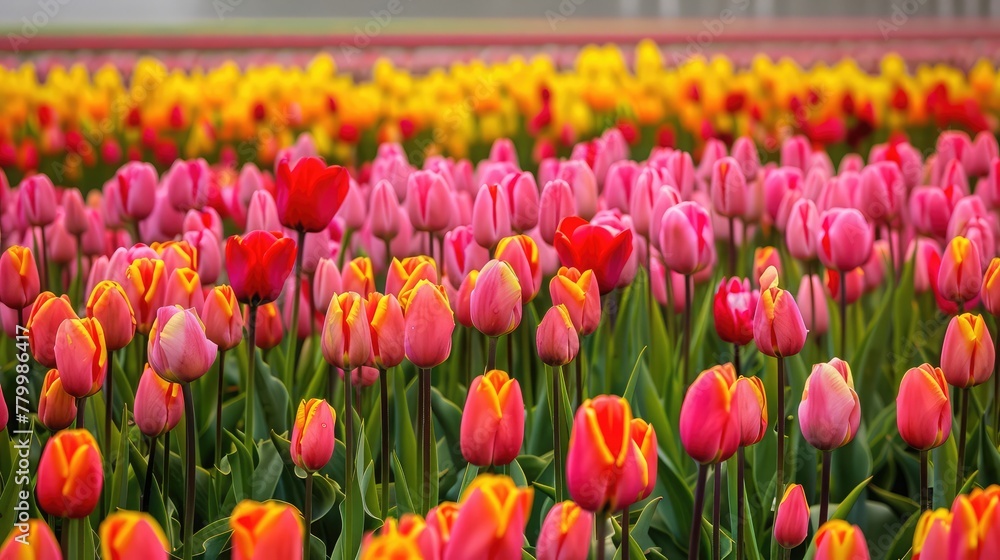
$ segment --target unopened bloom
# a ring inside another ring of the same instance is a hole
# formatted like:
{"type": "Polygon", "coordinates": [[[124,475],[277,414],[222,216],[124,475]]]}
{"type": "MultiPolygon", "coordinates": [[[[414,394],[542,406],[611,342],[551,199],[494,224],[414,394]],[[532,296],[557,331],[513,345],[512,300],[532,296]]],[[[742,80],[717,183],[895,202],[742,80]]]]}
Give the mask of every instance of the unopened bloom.
{"type": "Polygon", "coordinates": [[[88,516],[95,508],[100,498],[104,479],[101,455],[96,440],[86,429],[62,430],[52,436],[46,444],[38,463],[36,493],[38,504],[42,510],[52,515],[76,519],[88,516]]]}
{"type": "Polygon", "coordinates": [[[947,440],[951,432],[952,416],[948,386],[942,370],[925,363],[906,372],[901,381],[896,401],[897,407],[897,428],[904,441],[910,446],[920,450],[926,450],[940,446],[947,440]]]}
{"type": "Polygon", "coordinates": [[[232,529],[232,560],[261,560],[277,558],[292,560],[301,560],[303,548],[303,524],[301,515],[293,506],[275,501],[259,502],[245,500],[236,505],[229,519],[229,524],[232,529]]]}
{"type": "Polygon", "coordinates": [[[704,464],[716,463],[727,459],[735,453],[741,441],[741,427],[737,404],[734,400],[735,371],[732,365],[727,363],[702,372],[689,387],[682,403],[680,414],[680,435],[685,451],[698,462],[704,464]]]}
{"type": "Polygon", "coordinates": [[[336,414],[334,410],[325,400],[317,399],[309,399],[300,403],[295,417],[291,435],[290,452],[293,463],[300,468],[307,471],[316,471],[321,469],[331,460],[335,446],[335,422],[336,414]]]}
{"type": "Polygon", "coordinates": [[[854,389],[853,377],[849,365],[837,357],[829,362],[816,364],[806,382],[799,408],[799,423],[804,438],[814,447],[823,451],[829,451],[843,446],[851,442],[858,431],[861,416],[860,401],[854,389]]]}
{"type": "Polygon", "coordinates": [[[149,514],[132,511],[120,510],[107,516],[100,526],[100,541],[103,558],[114,558],[120,560],[166,560],[168,556],[168,544],[164,532],[155,519],[149,514]]]}
{"type": "Polygon", "coordinates": [[[470,387],[461,422],[460,439],[462,455],[469,462],[477,466],[506,465],[516,458],[520,450],[524,433],[525,410],[519,383],[502,370],[492,370],[474,379],[470,387]]]}

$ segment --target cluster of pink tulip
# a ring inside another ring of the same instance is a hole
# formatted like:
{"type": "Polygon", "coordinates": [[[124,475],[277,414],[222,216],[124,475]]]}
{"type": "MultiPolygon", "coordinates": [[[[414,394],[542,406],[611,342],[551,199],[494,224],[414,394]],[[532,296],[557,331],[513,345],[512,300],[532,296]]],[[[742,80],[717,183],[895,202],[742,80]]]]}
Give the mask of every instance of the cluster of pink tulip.
{"type": "MultiPolygon", "coordinates": [[[[866,160],[850,153],[835,170],[829,156],[798,136],[784,142],[778,162],[763,164],[753,140],[707,141],[697,163],[684,151],[657,148],[642,162],[633,161],[620,131],[577,145],[570,160],[543,159],[536,174],[522,170],[512,141],[501,139],[479,165],[433,156],[415,169],[398,145],[383,143],[371,165],[355,172],[322,162],[306,137],[280,156],[273,176],[250,163],[237,172],[181,159],[160,177],[150,163],[128,162],[98,192],[56,187],[45,174],[32,175],[12,190],[1,172],[0,324],[11,339],[26,329],[32,356],[46,371],[38,397],[37,420],[52,433],[37,467],[37,503],[49,515],[81,520],[103,502],[105,514],[115,506],[102,491],[119,438],[127,437],[129,415],[117,403],[134,402],[131,418],[149,443],[142,509],[148,510],[158,440],[169,462],[171,432],[185,416],[185,504],[195,503],[195,396],[191,387],[218,362],[214,466],[222,466],[224,431],[240,431],[249,450],[273,428],[256,424],[259,353],[283,345],[271,370],[299,406],[291,423],[289,459],[306,474],[304,547],[250,538],[236,541],[239,559],[310,554],[313,477],[334,459],[337,416],[343,423],[346,512],[358,497],[360,392],[378,382],[381,406],[380,495],[383,528],[353,543],[357,519],[344,515],[341,548],[367,558],[520,558],[534,493],[503,476],[482,475],[465,486],[460,503],[438,504],[433,466],[432,370],[450,359],[457,336],[469,350],[473,329],[488,340],[483,375],[466,374],[467,394],[459,429],[461,457],[471,466],[499,470],[515,461],[524,446],[526,407],[522,389],[532,393],[536,380],[512,356],[516,333],[529,315],[537,360],[551,369],[553,500],[536,546],[538,560],[586,558],[595,519],[599,559],[609,516],[621,512],[621,557],[630,556],[630,506],[653,495],[658,479],[658,436],[623,397],[596,394],[606,380],[583,369],[583,338],[600,330],[613,337],[619,297],[645,269],[649,320],[665,305],[669,332],[681,316],[680,371],[655,373],[684,380],[701,366],[692,348],[696,285],[707,284],[716,334],[733,349],[733,362],[708,368],[687,386],[676,430],[685,451],[699,464],[688,554],[698,558],[709,465],[714,465],[713,558],[720,558],[721,465],[735,455],[739,467],[737,555],[745,551],[743,452],[767,436],[769,398],[761,377],[742,374],[741,348],[753,342],[761,355],[776,358],[777,432],[775,542],[790,550],[805,541],[810,527],[805,491],[785,477],[787,361],[829,330],[828,299],[839,304],[839,356],[848,356],[848,307],[868,292],[898,289],[901,278],[912,278],[913,293],[931,292],[949,321],[938,368],[926,363],[902,375],[897,400],[898,433],[921,454],[921,509],[928,509],[927,451],[947,441],[953,424],[948,385],[961,394],[957,486],[963,487],[970,388],[988,381],[995,367],[995,347],[985,320],[971,311],[981,304],[994,318],[1000,314],[1000,258],[995,258],[1000,224],[1000,160],[995,136],[945,132],[928,158],[901,138],[875,146],[866,160]],[[390,518],[389,372],[406,361],[416,373],[420,469],[418,514],[390,518]],[[246,341],[248,352],[243,423],[224,426],[225,356],[246,341]],[[103,392],[104,414],[100,445],[86,428],[87,399],[103,392]],[[324,401],[307,345],[313,338],[328,366],[324,401]],[[138,385],[132,400],[116,389],[116,367],[138,385]],[[507,338],[507,371],[497,368],[497,343],[507,338]],[[549,307],[540,315],[534,306],[547,277],[549,307]],[[564,433],[567,402],[576,408],[567,444],[564,433]],[[344,384],[342,413],[333,406],[338,377],[344,384]],[[727,272],[715,286],[720,252],[728,257],[727,272]],[[796,297],[779,285],[801,276],[796,297]],[[763,245],[744,259],[754,239],[763,245]]],[[[868,558],[861,529],[828,517],[831,452],[852,442],[861,424],[861,403],[848,362],[818,352],[795,413],[803,439],[823,455],[816,559],[868,558]]],[[[194,507],[183,507],[183,557],[193,556],[194,507]]],[[[930,534],[945,522],[927,521],[930,534]]]]}

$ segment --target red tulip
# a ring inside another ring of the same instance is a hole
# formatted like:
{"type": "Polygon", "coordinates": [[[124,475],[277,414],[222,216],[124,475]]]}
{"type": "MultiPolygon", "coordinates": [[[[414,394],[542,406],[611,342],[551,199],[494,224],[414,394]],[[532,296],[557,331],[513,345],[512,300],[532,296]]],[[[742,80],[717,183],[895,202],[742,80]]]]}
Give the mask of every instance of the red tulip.
{"type": "Polygon", "coordinates": [[[33,357],[42,365],[51,368],[56,367],[55,345],[57,340],[57,332],[62,322],[69,319],[76,319],[77,316],[71,305],[68,296],[64,295],[57,297],[51,292],[43,292],[36,298],[27,321],[28,339],[33,357]]]}
{"type": "Polygon", "coordinates": [[[727,363],[702,372],[687,390],[680,412],[680,429],[681,441],[687,453],[698,462],[704,464],[715,463],[726,460],[736,452],[741,440],[741,426],[738,406],[734,401],[735,372],[732,365],[727,363]]]}
{"type": "Polygon", "coordinates": [[[840,303],[842,292],[841,282],[846,282],[846,302],[848,305],[854,303],[860,298],[864,291],[865,285],[865,274],[861,267],[842,273],[832,269],[825,269],[825,287],[828,293],[835,303],[840,303]]]}
{"type": "Polygon", "coordinates": [[[955,387],[966,388],[982,384],[989,380],[993,373],[995,357],[995,349],[987,326],[981,315],[974,315],[970,313],[965,313],[952,318],[945,333],[941,354],[941,368],[949,384],[955,387]]]}
{"type": "MultiPolygon", "coordinates": [[[[277,346],[282,341],[284,334],[284,327],[281,316],[276,302],[270,302],[257,307],[256,318],[255,346],[263,350],[268,350],[277,346]]],[[[244,324],[249,324],[249,316],[250,308],[246,307],[246,314],[243,319],[244,324]]]]}
{"type": "Polygon", "coordinates": [[[924,451],[940,446],[947,440],[951,432],[952,414],[948,386],[942,370],[925,363],[906,372],[901,381],[896,401],[897,407],[897,428],[903,440],[912,447],[924,451]]]}
{"type": "Polygon", "coordinates": [[[275,301],[280,294],[287,276],[291,273],[296,256],[295,241],[264,231],[252,231],[244,237],[234,236],[229,238],[226,248],[226,265],[230,281],[238,301],[254,305],[275,301]]]}
{"type": "Polygon", "coordinates": [[[100,498],[103,485],[103,471],[101,455],[96,441],[88,431],[81,429],[61,431],[52,436],[46,444],[38,463],[37,474],[36,495],[40,508],[51,515],[76,519],[88,516],[95,508],[100,498]]]}
{"type": "Polygon", "coordinates": [[[330,223],[342,204],[350,187],[348,173],[343,167],[335,165],[327,167],[319,157],[304,157],[292,166],[286,161],[282,161],[279,165],[275,179],[276,201],[279,220],[285,227],[304,232],[317,232],[326,228],[330,223]]]}
{"type": "Polygon", "coordinates": [[[579,217],[573,216],[563,220],[555,235],[555,246],[563,266],[585,270],[593,270],[596,277],[601,294],[608,293],[617,286],[619,279],[632,252],[632,232],[627,229],[615,234],[609,228],[591,224],[579,217]]]}
{"type": "Polygon", "coordinates": [[[3,283],[0,287],[0,303],[12,309],[20,310],[32,304],[39,294],[40,284],[38,269],[31,250],[27,247],[14,245],[8,248],[0,255],[0,278],[3,278],[3,283]]]}
{"type": "Polygon", "coordinates": [[[714,298],[713,311],[716,332],[723,341],[743,346],[753,340],[753,322],[759,291],[751,290],[748,279],[739,279],[734,277],[728,280],[722,279],[714,298]]]}
{"type": "Polygon", "coordinates": [[[291,436],[290,452],[293,463],[301,469],[311,472],[319,470],[326,466],[329,462],[333,455],[335,446],[335,410],[324,400],[318,399],[302,400],[296,414],[291,436]]]}
{"type": "Polygon", "coordinates": [[[155,373],[147,363],[140,378],[135,398],[134,409],[135,424],[146,437],[155,438],[172,430],[178,424],[184,413],[184,406],[181,384],[168,381],[155,373]]]}
{"type": "Polygon", "coordinates": [[[492,370],[472,380],[462,415],[460,438],[462,455],[469,463],[483,467],[508,464],[516,458],[520,450],[524,434],[525,409],[519,383],[500,370],[492,370]]]}

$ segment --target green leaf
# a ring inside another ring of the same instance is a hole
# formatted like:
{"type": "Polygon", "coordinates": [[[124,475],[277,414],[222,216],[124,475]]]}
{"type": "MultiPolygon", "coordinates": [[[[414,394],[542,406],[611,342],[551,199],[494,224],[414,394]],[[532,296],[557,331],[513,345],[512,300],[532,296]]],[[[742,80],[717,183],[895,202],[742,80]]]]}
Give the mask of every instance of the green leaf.
{"type": "Polygon", "coordinates": [[[629,377],[627,385],[622,397],[631,402],[633,397],[637,382],[637,375],[642,357],[648,347],[644,346],[636,358],[635,363],[629,377]]]}
{"type": "MultiPolygon", "coordinates": [[[[110,507],[109,511],[113,512],[117,509],[124,508],[128,497],[128,490],[129,452],[128,441],[126,437],[119,437],[119,445],[117,455],[117,462],[113,471],[110,500],[110,507]]],[[[128,416],[128,409],[124,408],[122,414],[123,422],[128,416]]],[[[111,432],[115,432],[114,426],[111,432]]],[[[115,438],[112,433],[112,440],[115,438]]]]}
{"type": "Polygon", "coordinates": [[[237,503],[245,499],[249,499],[253,497],[252,486],[253,466],[252,459],[249,452],[241,439],[237,437],[227,430],[223,433],[231,442],[235,446],[235,451],[226,457],[232,470],[233,478],[233,487],[235,502],[237,503]]]}
{"type": "Polygon", "coordinates": [[[873,478],[870,476],[857,485],[840,503],[829,519],[838,519],[845,520],[853,507],[864,490],[873,478]]]}
{"type": "Polygon", "coordinates": [[[192,539],[193,554],[196,556],[206,552],[206,542],[215,537],[222,535],[230,535],[232,531],[229,525],[230,518],[228,517],[213,521],[193,534],[192,539]]]}
{"type": "Polygon", "coordinates": [[[398,456],[393,451],[392,456],[392,468],[395,479],[394,485],[396,498],[398,517],[406,513],[414,513],[416,510],[413,503],[409,487],[406,480],[404,469],[400,463],[398,456]]]}
{"type": "Polygon", "coordinates": [[[284,464],[272,440],[262,440],[257,447],[257,452],[259,459],[259,463],[253,473],[252,482],[254,499],[263,500],[272,498],[281,476],[284,471],[284,464]]]}
{"type": "Polygon", "coordinates": [[[255,396],[263,418],[256,418],[254,439],[256,442],[258,434],[262,437],[267,434],[264,430],[269,429],[281,434],[288,431],[288,423],[291,416],[290,398],[287,390],[281,380],[273,376],[270,366],[263,361],[261,354],[257,352],[256,356],[257,362],[255,373],[256,381],[255,396]]]}

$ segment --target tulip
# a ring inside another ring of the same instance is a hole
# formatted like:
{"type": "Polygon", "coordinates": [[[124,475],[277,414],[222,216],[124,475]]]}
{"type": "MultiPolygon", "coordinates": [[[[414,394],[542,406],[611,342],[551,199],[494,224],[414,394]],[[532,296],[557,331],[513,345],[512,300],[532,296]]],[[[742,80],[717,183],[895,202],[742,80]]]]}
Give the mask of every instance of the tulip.
{"type": "Polygon", "coordinates": [[[952,414],[947,384],[942,370],[926,364],[908,370],[902,379],[897,397],[897,425],[900,435],[907,444],[916,449],[924,451],[940,446],[947,440],[951,432],[952,414]]]}
{"type": "Polygon", "coordinates": [[[763,383],[759,377],[744,377],[740,376],[731,390],[733,400],[740,428],[740,446],[749,446],[758,443],[765,435],[768,421],[766,396],[763,383]]]}
{"type": "Polygon", "coordinates": [[[738,162],[733,158],[728,156],[716,159],[712,167],[710,186],[710,191],[713,210],[717,213],[728,218],[742,217],[746,212],[748,192],[746,178],[738,162]]]}
{"type": "Polygon", "coordinates": [[[574,195],[575,203],[575,213],[587,221],[594,216],[598,209],[597,205],[598,193],[597,179],[595,173],[587,163],[583,161],[572,159],[561,164],[556,178],[565,181],[570,187],[574,195]]]}
{"type": "Polygon", "coordinates": [[[823,284],[818,275],[803,276],[795,298],[797,305],[801,312],[804,324],[808,326],[808,332],[816,336],[827,333],[829,326],[829,313],[824,292],[823,284]]]}
{"type": "Polygon", "coordinates": [[[500,185],[483,185],[477,194],[473,208],[473,218],[472,222],[475,241],[481,246],[491,248],[502,238],[510,235],[511,231],[509,206],[505,190],[500,185]]]}
{"type": "Polygon", "coordinates": [[[815,551],[814,560],[870,560],[869,553],[864,535],[859,527],[839,519],[826,522],[820,527],[814,537],[815,551]]]}
{"type": "Polygon", "coordinates": [[[436,533],[428,527],[427,523],[416,514],[409,513],[403,515],[398,522],[392,518],[388,518],[379,530],[366,536],[362,544],[361,560],[377,560],[390,558],[394,560],[413,560],[432,559],[436,560],[441,558],[441,543],[436,533]]]}
{"type": "Polygon", "coordinates": [[[457,292],[453,297],[449,294],[452,304],[456,320],[462,325],[468,328],[473,328],[471,312],[471,294],[475,287],[479,274],[479,270],[473,270],[464,278],[457,292]]]}
{"type": "Polygon", "coordinates": [[[178,305],[184,308],[193,308],[199,311],[204,305],[204,293],[202,289],[200,277],[196,271],[190,268],[177,268],[171,272],[164,287],[163,305],[178,305]]]}
{"type": "Polygon", "coordinates": [[[695,202],[687,201],[671,207],[664,213],[660,224],[659,235],[660,248],[665,266],[669,269],[684,275],[690,275],[700,271],[709,266],[714,261],[714,243],[710,217],[706,211],[695,202]]]}
{"type": "Polygon", "coordinates": [[[938,558],[948,558],[949,537],[953,516],[949,510],[940,507],[940,509],[924,511],[918,520],[914,533],[912,548],[912,560],[928,560],[938,558]]]}
{"type": "Polygon", "coordinates": [[[326,466],[332,457],[335,445],[335,411],[325,400],[315,399],[301,401],[296,414],[291,436],[290,452],[293,463],[301,469],[312,472],[319,470],[326,466]]]}
{"type": "Polygon", "coordinates": [[[446,229],[451,219],[450,212],[452,205],[452,195],[447,182],[443,176],[433,171],[424,171],[413,172],[407,179],[407,188],[405,200],[406,209],[414,229],[424,232],[438,232],[446,229]]]}
{"type": "Polygon", "coordinates": [[[183,241],[195,249],[197,257],[197,271],[202,283],[206,285],[215,283],[218,279],[222,265],[222,255],[219,241],[221,237],[208,229],[184,233],[183,241]]]}
{"type": "Polygon", "coordinates": [[[32,226],[47,226],[55,220],[57,207],[55,187],[47,175],[39,174],[25,178],[18,189],[19,199],[19,208],[28,224],[32,226]]]}
{"type": "Polygon", "coordinates": [[[373,292],[367,296],[365,304],[367,319],[370,330],[371,350],[370,362],[382,369],[388,369],[400,364],[405,356],[404,346],[405,322],[402,309],[397,299],[391,295],[383,295],[377,292],[373,292]]]}
{"type": "Polygon", "coordinates": [[[5,560],[62,560],[63,556],[59,543],[51,529],[42,518],[30,518],[21,526],[25,528],[14,527],[10,534],[0,547],[0,559],[5,560]]]}
{"type": "Polygon", "coordinates": [[[163,260],[142,257],[135,260],[126,268],[122,285],[130,301],[135,317],[138,331],[143,334],[148,334],[156,315],[157,310],[161,307],[166,280],[165,265],[163,260]]]}
{"type": "Polygon", "coordinates": [[[774,538],[781,547],[788,549],[793,549],[805,541],[808,533],[810,518],[809,506],[802,486],[794,483],[787,486],[781,499],[777,509],[774,526],[774,538]]]}
{"type": "Polygon", "coordinates": [[[611,292],[617,286],[619,279],[632,252],[632,231],[627,229],[615,234],[610,228],[591,224],[579,217],[573,216],[563,220],[556,233],[555,246],[563,266],[575,268],[579,270],[594,270],[601,295],[611,292]]]}
{"type": "Polygon", "coordinates": [[[747,181],[753,181],[757,176],[760,166],[760,162],[759,155],[756,144],[752,138],[747,136],[741,136],[735,140],[732,146],[731,153],[732,157],[736,160],[739,165],[739,169],[744,175],[747,181]]]}
{"type": "Polygon", "coordinates": [[[28,340],[34,359],[44,366],[51,368],[56,367],[55,344],[57,340],[57,331],[65,320],[77,318],[67,295],[57,297],[51,292],[43,292],[36,298],[25,326],[28,332],[28,340]]]}
{"type": "Polygon", "coordinates": [[[102,280],[91,292],[87,304],[87,316],[97,320],[103,328],[107,351],[115,351],[126,347],[131,341],[134,336],[136,328],[136,322],[132,306],[122,286],[117,282],[109,280],[102,280]]]}
{"type": "Polygon", "coordinates": [[[471,464],[484,467],[494,465],[507,465],[516,458],[520,450],[524,434],[525,408],[519,384],[505,372],[494,369],[474,379],[470,386],[461,421],[460,438],[462,456],[471,464]]]}
{"type": "Polygon", "coordinates": [[[701,373],[688,389],[681,408],[680,417],[680,427],[681,441],[687,453],[698,462],[704,464],[715,463],[726,460],[736,451],[741,439],[741,430],[739,410],[734,401],[733,387],[736,380],[735,371],[731,363],[714,367],[701,373]]]}
{"type": "Polygon", "coordinates": [[[3,278],[3,282],[0,286],[0,303],[18,311],[32,304],[38,296],[40,289],[40,282],[38,270],[31,250],[27,247],[14,245],[8,248],[0,255],[0,278],[3,278]]]}
{"type": "Polygon", "coordinates": [[[854,194],[854,207],[861,211],[864,216],[873,222],[888,223],[895,218],[906,196],[906,189],[903,178],[898,166],[893,162],[873,162],[861,171],[861,186],[854,194]]]}
{"type": "MultiPolygon", "coordinates": [[[[268,350],[279,345],[284,337],[284,327],[280,313],[276,302],[271,302],[257,307],[254,315],[255,326],[254,347],[264,350],[268,350]]],[[[247,314],[243,319],[244,323],[250,324],[250,306],[245,309],[247,314]]]]}
{"type": "Polygon", "coordinates": [[[328,363],[346,370],[351,370],[366,363],[372,350],[372,344],[364,298],[355,292],[347,292],[339,295],[331,301],[324,323],[321,338],[321,346],[324,357],[328,363]]]}
{"type": "Polygon", "coordinates": [[[434,260],[427,256],[421,255],[412,257],[406,257],[401,260],[394,257],[389,265],[386,277],[386,293],[400,298],[404,294],[408,294],[419,281],[425,279],[433,283],[438,283],[437,267],[434,260]]]}
{"type": "Polygon", "coordinates": [[[583,402],[577,411],[571,433],[566,464],[567,485],[573,500],[585,509],[592,512],[620,510],[639,500],[646,489],[649,472],[643,452],[629,435],[632,428],[632,412],[627,400],[619,397],[603,395],[583,402]]]}
{"type": "Polygon", "coordinates": [[[521,287],[512,267],[506,262],[495,260],[488,262],[479,275],[470,296],[470,307],[472,321],[476,328],[489,337],[499,337],[512,332],[520,324],[522,312],[521,287]]]}
{"type": "Polygon", "coordinates": [[[238,301],[254,306],[276,300],[280,294],[286,279],[292,270],[296,256],[296,246],[294,241],[265,231],[252,231],[243,237],[233,236],[227,240],[225,261],[229,279],[238,301]]]}
{"type": "Polygon", "coordinates": [[[550,282],[549,287],[550,296],[554,305],[565,305],[575,327],[580,334],[586,336],[596,331],[601,319],[601,305],[599,288],[592,270],[588,269],[581,273],[575,268],[562,267],[550,282]]]}
{"type": "Polygon", "coordinates": [[[452,528],[451,537],[442,560],[459,560],[473,558],[514,559],[520,558],[525,528],[530,515],[533,498],[533,488],[518,488],[509,477],[484,474],[477,477],[466,489],[462,497],[459,514],[452,528]]]}
{"type": "Polygon", "coordinates": [[[440,503],[435,507],[428,511],[426,517],[427,529],[434,533],[439,544],[442,556],[446,553],[448,544],[449,544],[455,522],[458,518],[460,507],[458,503],[446,501],[440,503]]]}
{"type": "Polygon", "coordinates": [[[373,235],[378,238],[388,242],[395,238],[399,231],[399,222],[398,218],[400,209],[399,201],[394,188],[391,183],[383,179],[375,182],[370,195],[368,223],[373,235]]]}
{"type": "Polygon", "coordinates": [[[916,187],[910,195],[909,204],[909,211],[912,222],[918,233],[943,239],[947,234],[947,229],[954,206],[961,195],[956,189],[945,190],[934,186],[916,187]]]}
{"type": "Polygon", "coordinates": [[[153,439],[174,429],[179,422],[184,413],[184,405],[181,385],[168,381],[155,373],[147,363],[140,378],[135,398],[134,413],[136,425],[144,435],[153,439]]]}
{"type": "Polygon", "coordinates": [[[183,309],[178,306],[167,306],[159,309],[150,332],[147,351],[150,365],[155,372],[166,380],[175,383],[189,383],[198,379],[208,371],[215,359],[218,346],[207,338],[204,326],[194,309],[183,309]]]}
{"type": "Polygon", "coordinates": [[[639,500],[645,499],[650,495],[655,487],[658,461],[657,454],[658,446],[655,431],[652,425],[639,418],[633,418],[630,427],[630,436],[639,454],[642,458],[640,462],[644,472],[645,487],[639,496],[639,500]]]}
{"type": "Polygon", "coordinates": [[[190,209],[199,209],[207,203],[210,173],[207,162],[203,159],[185,161],[178,158],[162,178],[162,186],[168,194],[170,204],[176,211],[185,212],[190,209]]]}
{"type": "Polygon", "coordinates": [[[960,304],[973,299],[979,294],[983,278],[980,257],[974,243],[964,237],[959,236],[953,238],[946,248],[942,257],[937,279],[938,288],[945,299],[960,304]]]}
{"type": "Polygon", "coordinates": [[[259,502],[245,500],[236,505],[229,519],[229,525],[232,530],[232,560],[262,560],[276,558],[291,560],[301,560],[303,553],[302,545],[304,532],[301,515],[293,506],[275,501],[259,502]]]}
{"type": "Polygon", "coordinates": [[[446,233],[444,239],[444,265],[447,277],[451,280],[453,285],[472,271],[481,269],[490,258],[488,250],[475,243],[471,226],[459,226],[446,233]]]}
{"type": "Polygon", "coordinates": [[[593,514],[571,501],[565,501],[556,504],[550,509],[542,524],[536,547],[536,559],[541,560],[587,560],[591,542],[593,526],[593,514]]]}
{"type": "Polygon", "coordinates": [[[557,230],[564,219],[574,215],[576,211],[576,204],[572,189],[567,182],[557,179],[545,184],[539,202],[538,226],[543,240],[550,245],[554,245],[557,230]]]}
{"type": "Polygon", "coordinates": [[[371,259],[368,257],[356,257],[344,265],[341,277],[342,283],[342,290],[345,292],[355,292],[364,296],[372,292],[376,291],[373,266],[371,259]]]}
{"type": "Polygon", "coordinates": [[[312,282],[312,303],[315,309],[325,309],[329,307],[330,302],[336,294],[344,291],[341,274],[339,269],[335,260],[328,258],[322,258],[318,263],[314,272],[312,282]]]}
{"type": "Polygon", "coordinates": [[[853,377],[849,365],[837,357],[829,362],[816,364],[806,381],[799,407],[799,423],[804,438],[814,447],[822,451],[829,451],[843,446],[851,442],[855,436],[859,427],[861,410],[858,396],[854,389],[853,377]]]}
{"type": "Polygon", "coordinates": [[[864,290],[865,280],[865,275],[862,268],[856,268],[854,270],[842,273],[835,270],[825,269],[825,285],[826,289],[833,301],[839,303],[843,300],[849,305],[857,301],[861,296],[864,290]],[[846,283],[846,286],[841,286],[841,282],[846,283]]]}
{"type": "Polygon", "coordinates": [[[279,220],[284,226],[299,232],[318,232],[327,228],[346,197],[350,186],[348,173],[343,167],[336,165],[326,167],[319,157],[304,157],[292,166],[286,161],[280,162],[275,178],[276,202],[279,220]]]}
{"type": "Polygon", "coordinates": [[[273,197],[267,190],[258,190],[252,194],[248,205],[245,231],[249,233],[256,230],[272,232],[281,230],[282,228],[278,215],[277,207],[273,197]]]}
{"type": "Polygon", "coordinates": [[[823,213],[820,219],[819,229],[816,245],[819,257],[824,266],[842,271],[852,270],[862,265],[868,260],[873,244],[871,229],[862,214],[854,209],[834,208],[823,213]]]}
{"type": "Polygon", "coordinates": [[[731,278],[728,282],[723,278],[714,297],[713,312],[716,332],[723,341],[742,346],[753,340],[753,318],[759,292],[750,290],[749,281],[745,279],[731,278]]]}
{"type": "Polygon", "coordinates": [[[769,267],[773,266],[779,275],[781,275],[782,269],[780,254],[774,246],[757,247],[754,251],[752,278],[758,281],[765,270],[769,267]]]}
{"type": "Polygon", "coordinates": [[[986,382],[993,373],[995,355],[995,351],[989,331],[981,315],[974,315],[970,313],[964,313],[951,319],[946,332],[941,353],[941,368],[949,384],[961,388],[969,388],[986,382]]]}
{"type": "Polygon", "coordinates": [[[567,308],[564,304],[558,304],[549,309],[538,326],[536,333],[536,349],[542,362],[548,365],[555,367],[566,365],[575,359],[579,351],[579,336],[567,308]]]}
{"type": "Polygon", "coordinates": [[[759,350],[768,356],[777,357],[787,357],[799,353],[804,345],[807,332],[797,305],[789,291],[779,289],[776,269],[770,266],[760,278],[761,291],[754,315],[754,339],[759,350]]]}
{"type": "Polygon", "coordinates": [[[540,254],[538,246],[530,236],[522,234],[503,238],[496,245],[495,258],[510,265],[516,275],[520,286],[522,303],[527,304],[535,298],[541,287],[542,279],[542,267],[540,261],[540,254]]]}
{"type": "Polygon", "coordinates": [[[70,319],[62,322],[58,328],[54,350],[57,364],[64,390],[71,395],[81,399],[94,394],[100,390],[104,382],[108,357],[105,342],[104,331],[99,320],[88,318],[82,319],[70,319]]]}
{"type": "MultiPolygon", "coordinates": [[[[948,540],[949,559],[989,558],[1000,544],[1000,527],[1000,486],[993,484],[985,489],[975,488],[967,495],[958,495],[953,503],[951,513],[952,514],[948,540]]],[[[933,556],[924,553],[928,558],[933,556]]]]}
{"type": "Polygon", "coordinates": [[[156,200],[156,189],[158,179],[156,169],[151,163],[133,161],[125,164],[116,173],[117,183],[112,202],[115,206],[118,214],[132,221],[137,222],[144,220],[152,214],[156,200]]]}
{"type": "Polygon", "coordinates": [[[815,203],[811,200],[805,199],[800,199],[792,206],[785,228],[785,240],[790,255],[794,258],[807,262],[814,260],[817,255],[816,235],[819,230],[819,224],[820,220],[815,203]]]}
{"type": "Polygon", "coordinates": [[[444,362],[450,354],[455,321],[443,288],[423,279],[415,287],[404,305],[404,315],[406,323],[404,342],[406,357],[418,368],[432,368],[444,362]]]}
{"type": "Polygon", "coordinates": [[[57,432],[70,426],[76,418],[77,412],[77,403],[75,398],[64,390],[58,370],[50,369],[45,376],[38,404],[38,419],[48,429],[53,432],[57,432]]]}
{"type": "Polygon", "coordinates": [[[165,534],[155,519],[150,514],[131,511],[120,510],[107,516],[101,524],[99,532],[102,556],[106,558],[114,558],[120,560],[167,560],[169,547],[165,534]]]}
{"type": "Polygon", "coordinates": [[[230,285],[214,286],[207,294],[204,305],[201,310],[201,314],[205,327],[206,336],[223,351],[232,349],[238,346],[243,338],[243,318],[234,291],[230,285]]]}
{"type": "Polygon", "coordinates": [[[505,190],[507,200],[509,205],[511,226],[514,231],[521,233],[529,231],[537,225],[539,216],[539,191],[533,174],[525,172],[515,172],[507,175],[501,182],[501,187],[505,190]]]}
{"type": "Polygon", "coordinates": [[[52,515],[74,519],[86,517],[94,510],[100,498],[103,485],[103,473],[101,456],[97,443],[91,434],[84,429],[62,430],[53,435],[46,444],[38,463],[36,492],[39,508],[52,515]]]}

